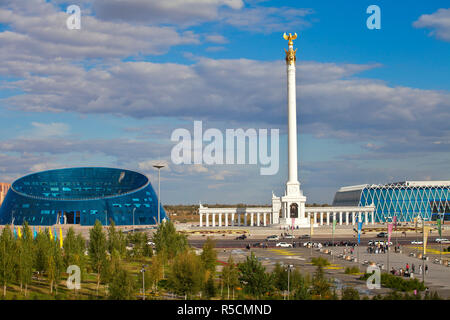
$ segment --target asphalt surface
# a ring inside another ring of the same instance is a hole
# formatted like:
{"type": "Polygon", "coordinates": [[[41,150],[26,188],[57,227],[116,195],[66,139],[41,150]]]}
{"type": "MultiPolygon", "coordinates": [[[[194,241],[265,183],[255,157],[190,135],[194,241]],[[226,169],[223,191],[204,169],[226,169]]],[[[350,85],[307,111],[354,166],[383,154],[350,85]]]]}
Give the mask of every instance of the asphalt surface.
{"type": "MultiPolygon", "coordinates": [[[[331,242],[333,238],[329,237],[319,236],[315,237],[313,236],[312,240],[308,239],[301,239],[297,238],[293,239],[281,239],[277,241],[266,241],[265,238],[255,238],[251,237],[244,240],[226,239],[219,239],[215,238],[217,248],[245,248],[249,243],[252,248],[254,243],[264,243],[270,247],[275,247],[278,242],[285,242],[290,243],[295,242],[302,245],[305,242],[311,241],[314,243],[321,243],[322,245],[326,242],[331,242]]],[[[414,236],[398,237],[399,238],[391,237],[391,241],[395,246],[398,242],[399,245],[411,245],[411,241],[417,240],[422,241],[422,235],[418,237],[414,236]]],[[[206,239],[189,239],[188,241],[190,245],[197,248],[201,248],[206,240],[206,239]]],[[[356,238],[349,236],[347,237],[334,238],[335,246],[341,242],[357,242],[356,238]]],[[[361,237],[361,245],[366,245],[369,240],[383,240],[387,241],[387,238],[379,238],[375,237],[361,237]]],[[[434,241],[439,236],[428,236],[428,244],[438,244],[434,241]]],[[[450,246],[449,244],[445,244],[442,246],[450,246]]]]}

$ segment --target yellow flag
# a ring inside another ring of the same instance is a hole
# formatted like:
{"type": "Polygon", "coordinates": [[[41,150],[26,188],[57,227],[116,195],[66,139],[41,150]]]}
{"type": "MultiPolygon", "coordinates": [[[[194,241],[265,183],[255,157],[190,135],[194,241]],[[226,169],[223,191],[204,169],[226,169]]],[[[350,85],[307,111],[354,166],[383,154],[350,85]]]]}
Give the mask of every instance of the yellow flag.
{"type": "Polygon", "coordinates": [[[41,227],[39,225],[38,230],[38,232],[41,233],[41,227]]]}
{"type": "Polygon", "coordinates": [[[424,227],[423,230],[423,254],[426,255],[426,251],[428,235],[430,228],[431,227],[424,227]]]}
{"type": "Polygon", "coordinates": [[[64,247],[63,246],[63,241],[62,230],[60,226],[60,228],[59,232],[60,230],[59,238],[60,244],[60,248],[64,247]]]}
{"type": "Polygon", "coordinates": [[[48,228],[50,239],[53,240],[53,237],[51,227],[48,228]]]}
{"type": "Polygon", "coordinates": [[[17,229],[18,233],[18,237],[21,238],[22,236],[21,228],[19,226],[17,229]]]}
{"type": "Polygon", "coordinates": [[[314,218],[312,217],[310,217],[310,234],[313,235],[314,229],[314,218]]]}

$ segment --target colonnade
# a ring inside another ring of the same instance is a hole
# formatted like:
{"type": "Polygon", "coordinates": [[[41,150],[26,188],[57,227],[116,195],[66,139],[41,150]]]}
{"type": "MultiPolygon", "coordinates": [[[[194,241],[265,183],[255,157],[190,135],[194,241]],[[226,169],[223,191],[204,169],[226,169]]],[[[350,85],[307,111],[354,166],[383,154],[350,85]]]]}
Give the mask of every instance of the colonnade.
{"type": "Polygon", "coordinates": [[[353,211],[343,210],[342,209],[338,211],[339,207],[325,207],[319,209],[315,207],[306,207],[306,216],[309,220],[313,219],[314,223],[322,226],[323,224],[330,225],[335,220],[337,225],[350,225],[348,224],[355,225],[358,221],[362,221],[364,225],[375,224],[375,217],[373,209],[360,208],[364,210],[353,211]]]}
{"type": "Polygon", "coordinates": [[[272,216],[270,212],[244,213],[218,213],[210,212],[212,213],[205,212],[207,213],[199,213],[200,217],[200,222],[199,226],[212,227],[245,226],[266,226],[272,224],[272,216]]]}

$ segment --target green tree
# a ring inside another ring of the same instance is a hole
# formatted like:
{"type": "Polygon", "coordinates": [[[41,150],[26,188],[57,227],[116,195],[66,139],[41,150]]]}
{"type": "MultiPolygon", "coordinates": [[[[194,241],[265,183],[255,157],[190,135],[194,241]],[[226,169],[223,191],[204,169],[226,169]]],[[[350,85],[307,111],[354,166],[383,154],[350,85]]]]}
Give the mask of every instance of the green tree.
{"type": "Polygon", "coordinates": [[[265,269],[252,252],[250,256],[251,257],[247,257],[245,262],[239,263],[238,267],[240,272],[240,276],[239,279],[243,287],[245,292],[259,299],[264,295],[272,290],[272,278],[271,274],[265,272],[265,269]]]}
{"type": "Polygon", "coordinates": [[[289,271],[289,294],[296,299],[301,300],[306,300],[310,298],[308,280],[296,269],[288,271],[288,268],[284,268],[277,262],[272,273],[273,275],[273,283],[276,289],[277,289],[281,292],[288,290],[288,273],[289,271]]]}
{"type": "Polygon", "coordinates": [[[6,296],[7,285],[13,280],[14,276],[14,263],[15,258],[14,245],[14,241],[10,226],[6,225],[3,229],[0,238],[0,281],[3,286],[3,296],[6,296]]]}
{"type": "Polygon", "coordinates": [[[209,237],[208,237],[203,246],[202,252],[200,256],[202,262],[205,269],[206,270],[210,271],[213,276],[215,273],[217,262],[217,253],[215,249],[215,241],[209,237]]]}
{"type": "Polygon", "coordinates": [[[312,285],[311,294],[321,299],[327,299],[331,298],[332,294],[331,289],[331,284],[328,279],[325,278],[323,268],[321,265],[318,265],[316,271],[312,280],[312,285]]]}
{"type": "Polygon", "coordinates": [[[98,292],[100,284],[101,276],[105,271],[108,267],[107,252],[107,245],[106,236],[102,228],[102,226],[99,220],[96,220],[94,227],[90,231],[90,238],[88,251],[90,260],[91,267],[97,275],[97,282],[96,291],[98,296],[98,292]]]}
{"type": "Polygon", "coordinates": [[[16,241],[16,258],[17,264],[16,268],[17,272],[17,277],[20,284],[21,293],[23,288],[25,286],[25,296],[27,296],[28,286],[31,281],[33,270],[33,262],[34,258],[33,241],[32,234],[27,222],[25,221],[23,225],[23,236],[16,241]]]}
{"type": "Polygon", "coordinates": [[[169,287],[177,294],[184,295],[186,299],[198,293],[203,286],[204,280],[204,272],[200,258],[194,253],[186,250],[186,251],[179,253],[174,259],[168,278],[169,287]]]}
{"type": "Polygon", "coordinates": [[[50,294],[52,294],[54,288],[57,294],[58,283],[61,277],[61,274],[64,268],[64,263],[62,255],[62,251],[58,243],[55,241],[50,240],[49,251],[47,258],[47,262],[46,271],[50,289],[50,294]]]}
{"type": "Polygon", "coordinates": [[[64,250],[63,257],[64,267],[66,268],[71,265],[76,265],[80,268],[81,274],[81,279],[83,279],[85,275],[86,261],[85,251],[86,249],[85,240],[81,233],[76,234],[73,228],[71,226],[68,231],[64,240],[63,245],[64,250]]]}
{"type": "Polygon", "coordinates": [[[223,286],[227,288],[227,299],[231,298],[230,297],[230,289],[233,293],[233,300],[234,298],[234,291],[237,286],[238,288],[239,282],[239,271],[233,260],[231,255],[230,255],[226,265],[222,268],[221,277],[221,281],[222,279],[223,286]]]}
{"type": "Polygon", "coordinates": [[[130,253],[131,256],[136,259],[140,259],[144,257],[150,257],[153,255],[153,251],[152,247],[148,244],[149,240],[147,234],[143,232],[139,232],[135,233],[132,233],[128,234],[127,239],[128,242],[133,244],[133,249],[130,253]]]}
{"type": "Polygon", "coordinates": [[[108,298],[112,300],[130,300],[135,298],[136,284],[135,280],[129,272],[121,268],[119,268],[111,279],[110,284],[109,282],[108,289],[109,293],[108,298]]]}
{"type": "Polygon", "coordinates": [[[111,223],[108,229],[108,238],[107,245],[109,253],[111,253],[115,250],[119,253],[121,257],[124,257],[126,252],[126,239],[124,235],[121,230],[118,231],[115,227],[115,223],[111,219],[111,223]]]}
{"type": "Polygon", "coordinates": [[[152,289],[157,290],[157,285],[159,281],[163,278],[163,259],[158,255],[156,255],[152,257],[151,263],[148,268],[145,275],[149,277],[145,279],[146,284],[148,282],[152,289]]]}
{"type": "Polygon", "coordinates": [[[34,240],[34,244],[35,256],[34,265],[35,269],[40,273],[38,274],[43,274],[47,270],[48,256],[50,252],[50,248],[51,242],[47,232],[39,232],[34,240]]]}
{"type": "Polygon", "coordinates": [[[360,300],[360,296],[358,291],[355,289],[351,287],[347,287],[342,290],[342,295],[341,300],[360,300]]]}
{"type": "Polygon", "coordinates": [[[171,260],[179,253],[184,252],[188,248],[188,244],[186,236],[176,231],[175,227],[172,221],[163,221],[159,226],[157,230],[153,236],[153,241],[154,241],[157,253],[164,252],[163,256],[167,259],[171,260]]]}
{"type": "Polygon", "coordinates": [[[214,282],[214,277],[210,274],[208,277],[207,281],[205,282],[204,291],[207,298],[211,298],[215,296],[216,294],[216,286],[214,282]]]}

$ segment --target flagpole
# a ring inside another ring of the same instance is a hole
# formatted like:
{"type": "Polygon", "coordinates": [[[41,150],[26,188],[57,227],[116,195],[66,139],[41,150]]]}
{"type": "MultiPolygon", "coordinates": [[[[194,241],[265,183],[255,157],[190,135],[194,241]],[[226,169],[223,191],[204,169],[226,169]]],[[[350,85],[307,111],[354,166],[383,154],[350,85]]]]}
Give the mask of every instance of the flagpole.
{"type": "Polygon", "coordinates": [[[442,224],[442,220],[444,219],[440,218],[443,216],[441,214],[439,218],[439,227],[438,225],[439,238],[441,239],[440,244],[440,265],[442,262],[442,230],[441,232],[442,224]]]}
{"type": "Polygon", "coordinates": [[[422,277],[423,283],[424,285],[425,273],[425,265],[424,261],[425,257],[425,234],[424,221],[424,217],[422,217],[422,225],[423,241],[423,245],[422,262],[422,277]]]}
{"type": "Polygon", "coordinates": [[[332,236],[332,249],[331,253],[332,257],[332,261],[334,262],[334,257],[333,253],[334,249],[334,227],[335,229],[334,223],[334,219],[333,221],[332,236]]]}

